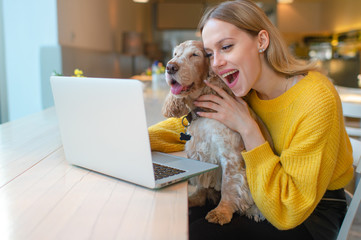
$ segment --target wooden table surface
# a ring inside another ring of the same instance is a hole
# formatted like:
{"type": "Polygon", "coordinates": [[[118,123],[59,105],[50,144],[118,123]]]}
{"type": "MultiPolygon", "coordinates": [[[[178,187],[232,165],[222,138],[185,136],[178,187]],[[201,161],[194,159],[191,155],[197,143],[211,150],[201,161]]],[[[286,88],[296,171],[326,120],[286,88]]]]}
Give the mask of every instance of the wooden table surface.
{"type": "Polygon", "coordinates": [[[187,182],[182,182],[160,190],[151,190],[74,166],[68,164],[65,160],[54,107],[22,119],[0,125],[0,239],[168,239],[188,239],[187,182]]]}

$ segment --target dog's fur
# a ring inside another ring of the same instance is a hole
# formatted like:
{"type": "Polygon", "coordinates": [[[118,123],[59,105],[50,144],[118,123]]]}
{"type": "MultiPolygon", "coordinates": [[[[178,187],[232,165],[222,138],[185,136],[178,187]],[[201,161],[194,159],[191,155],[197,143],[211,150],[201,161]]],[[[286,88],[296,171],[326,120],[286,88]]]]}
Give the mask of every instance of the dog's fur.
{"type": "MultiPolygon", "coordinates": [[[[218,206],[207,214],[206,219],[210,222],[222,225],[230,222],[234,212],[238,212],[247,216],[256,221],[264,220],[264,217],[256,206],[251,195],[247,181],[245,165],[241,152],[245,149],[243,141],[239,133],[235,132],[216,120],[205,118],[198,118],[190,123],[188,131],[192,137],[185,145],[185,150],[188,157],[196,160],[218,164],[220,167],[216,170],[212,171],[191,179],[191,183],[196,184],[196,191],[189,198],[189,207],[196,206],[201,206],[205,204],[207,198],[211,200],[215,203],[219,202],[218,206]]],[[[210,70],[209,61],[205,56],[202,43],[198,41],[186,41],[175,48],[173,58],[167,63],[166,76],[167,83],[173,88],[167,97],[162,110],[165,117],[180,117],[185,115],[196,108],[192,102],[200,96],[206,94],[215,94],[217,93],[203,82],[206,79],[213,84],[220,87],[233,97],[234,95],[221,79],[210,70]]],[[[259,125],[262,132],[267,140],[272,144],[271,138],[265,126],[250,108],[251,113],[259,125]]]]}

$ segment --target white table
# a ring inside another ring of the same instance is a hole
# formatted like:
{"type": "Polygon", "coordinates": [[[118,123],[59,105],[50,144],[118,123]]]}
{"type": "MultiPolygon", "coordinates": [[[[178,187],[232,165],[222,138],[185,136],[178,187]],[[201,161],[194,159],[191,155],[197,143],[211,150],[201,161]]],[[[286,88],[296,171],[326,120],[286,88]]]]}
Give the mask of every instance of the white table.
{"type": "Polygon", "coordinates": [[[13,122],[0,125],[0,238],[4,240],[9,239],[136,239],[188,239],[188,231],[187,183],[183,182],[157,191],[151,190],[141,187],[70,165],[66,162],[60,138],[56,116],[54,107],[33,115],[13,122]]]}

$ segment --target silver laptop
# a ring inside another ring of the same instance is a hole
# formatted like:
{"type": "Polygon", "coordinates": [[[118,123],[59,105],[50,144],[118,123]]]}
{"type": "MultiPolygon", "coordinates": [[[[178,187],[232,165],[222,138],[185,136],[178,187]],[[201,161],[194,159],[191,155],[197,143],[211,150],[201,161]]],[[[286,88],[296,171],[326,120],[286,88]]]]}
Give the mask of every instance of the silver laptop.
{"type": "Polygon", "coordinates": [[[143,95],[143,85],[140,81],[131,79],[88,78],[52,76],[50,80],[54,97],[55,107],[59,123],[60,131],[66,159],[69,163],[146,187],[154,189],[160,188],[168,185],[217,168],[217,165],[210,164],[198,161],[157,152],[151,152],[146,120],[143,95]],[[163,168],[162,166],[169,168],[167,171],[171,176],[164,174],[156,179],[154,169],[163,168]]]}

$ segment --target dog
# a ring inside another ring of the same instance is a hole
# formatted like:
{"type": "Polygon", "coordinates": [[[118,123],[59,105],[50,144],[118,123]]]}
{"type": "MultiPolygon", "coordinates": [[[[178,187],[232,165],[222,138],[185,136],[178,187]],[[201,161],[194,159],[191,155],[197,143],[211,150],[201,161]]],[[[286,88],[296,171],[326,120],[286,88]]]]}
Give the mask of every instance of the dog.
{"type": "MultiPolygon", "coordinates": [[[[261,221],[265,219],[253,201],[247,181],[245,165],[241,152],[245,149],[243,141],[239,133],[230,129],[220,122],[213,119],[198,117],[196,112],[199,111],[193,103],[196,99],[202,95],[209,94],[217,94],[215,91],[204,83],[205,79],[211,83],[221,88],[231,96],[235,97],[233,93],[219,77],[210,69],[209,60],[206,56],[204,51],[202,42],[190,40],[182,43],[176,47],[173,52],[173,58],[166,64],[166,79],[167,83],[170,87],[170,91],[167,96],[161,111],[165,117],[183,117],[185,114],[190,126],[185,125],[183,119],[182,121],[185,126],[186,131],[181,134],[184,140],[188,140],[185,145],[185,150],[187,157],[201,161],[217,164],[220,166],[217,170],[205,173],[197,177],[192,178],[190,182],[196,186],[195,192],[189,196],[188,202],[190,207],[197,206],[203,206],[208,199],[219,205],[207,214],[206,219],[210,222],[222,225],[230,222],[235,211],[257,221],[261,221]]],[[[250,109],[252,115],[259,125],[262,132],[271,145],[272,139],[266,127],[257,115],[250,109]]],[[[201,111],[209,111],[209,109],[201,109],[201,111]]]]}

